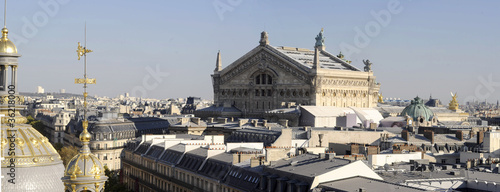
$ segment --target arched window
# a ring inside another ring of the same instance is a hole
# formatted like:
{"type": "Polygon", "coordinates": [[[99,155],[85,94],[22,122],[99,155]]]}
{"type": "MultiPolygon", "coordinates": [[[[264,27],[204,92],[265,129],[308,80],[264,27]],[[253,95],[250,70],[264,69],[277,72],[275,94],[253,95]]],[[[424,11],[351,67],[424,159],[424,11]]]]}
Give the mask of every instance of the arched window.
{"type": "Polygon", "coordinates": [[[259,84],[268,85],[274,84],[273,83],[272,76],[271,76],[267,74],[260,74],[255,77],[255,84],[261,85],[259,84]]]}

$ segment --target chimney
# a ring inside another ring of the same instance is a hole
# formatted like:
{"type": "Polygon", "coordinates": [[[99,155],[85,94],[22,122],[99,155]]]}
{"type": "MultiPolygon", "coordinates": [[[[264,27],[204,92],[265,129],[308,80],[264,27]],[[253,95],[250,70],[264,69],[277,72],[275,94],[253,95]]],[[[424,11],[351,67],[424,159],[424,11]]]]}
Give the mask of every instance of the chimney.
{"type": "Polygon", "coordinates": [[[252,119],[253,126],[256,127],[258,126],[258,121],[259,120],[255,119],[253,121],[252,119]]]}
{"type": "Polygon", "coordinates": [[[217,119],[218,123],[223,124],[227,124],[227,118],[219,118],[217,119]]]}
{"type": "Polygon", "coordinates": [[[209,118],[208,119],[209,124],[210,123],[214,123],[214,119],[215,118],[211,117],[209,118]]]}
{"type": "Polygon", "coordinates": [[[402,136],[401,136],[404,140],[409,141],[410,134],[409,133],[407,130],[404,130],[401,132],[402,136]]]}
{"type": "Polygon", "coordinates": [[[189,118],[183,117],[179,118],[178,119],[181,124],[181,125],[185,124],[189,122],[189,118]]]}
{"type": "Polygon", "coordinates": [[[477,135],[477,144],[479,144],[483,143],[484,137],[484,131],[479,131],[477,135]]]}
{"type": "Polygon", "coordinates": [[[431,144],[434,144],[434,132],[430,130],[425,130],[424,133],[424,137],[431,141],[431,144]]]}
{"type": "Polygon", "coordinates": [[[286,119],[279,119],[279,124],[285,127],[288,127],[288,120],[286,119]]]}
{"type": "Polygon", "coordinates": [[[461,141],[463,141],[463,132],[461,130],[457,130],[459,131],[456,131],[456,138],[457,138],[461,141]]]}
{"type": "Polygon", "coordinates": [[[195,118],[191,118],[192,122],[198,125],[200,124],[200,118],[194,117],[195,118]]]}
{"type": "Polygon", "coordinates": [[[267,125],[267,120],[263,120],[263,126],[266,127],[267,125]]]}

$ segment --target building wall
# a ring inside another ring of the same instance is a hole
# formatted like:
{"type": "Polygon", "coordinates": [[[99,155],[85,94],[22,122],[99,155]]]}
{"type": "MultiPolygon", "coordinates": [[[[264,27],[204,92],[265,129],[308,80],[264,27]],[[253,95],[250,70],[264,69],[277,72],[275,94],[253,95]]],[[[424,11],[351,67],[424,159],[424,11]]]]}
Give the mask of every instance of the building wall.
{"type": "Polygon", "coordinates": [[[207,177],[176,167],[164,162],[154,161],[146,156],[142,156],[138,154],[135,154],[128,150],[124,150],[123,167],[123,181],[130,190],[141,191],[147,192],[152,191],[163,191],[186,192],[196,191],[219,192],[238,192],[242,191],[226,185],[215,180],[209,177],[207,177]]]}
{"type": "Polygon", "coordinates": [[[330,143],[354,143],[372,145],[377,145],[382,134],[388,134],[390,138],[396,135],[388,132],[370,131],[349,131],[325,130],[311,130],[311,136],[309,146],[315,146],[319,145],[319,139],[318,134],[324,134],[322,141],[323,145],[326,146],[330,143]]]}
{"type": "Polygon", "coordinates": [[[387,162],[387,164],[391,164],[394,162],[408,162],[413,159],[422,159],[422,156],[421,152],[411,152],[413,153],[403,154],[381,154],[369,155],[368,158],[368,164],[372,166],[384,166],[387,162]]]}
{"type": "Polygon", "coordinates": [[[484,149],[488,150],[488,152],[493,154],[498,155],[500,154],[500,132],[485,132],[484,135],[484,139],[483,141],[484,145],[484,149]]]}
{"type": "Polygon", "coordinates": [[[350,106],[361,107],[376,107],[380,85],[375,82],[375,77],[372,72],[323,69],[316,73],[312,73],[312,71],[305,71],[267,51],[257,49],[241,58],[233,64],[220,71],[216,71],[212,76],[214,91],[214,101],[216,105],[234,106],[245,113],[257,113],[278,108],[281,108],[281,103],[292,102],[302,105],[329,106],[346,107],[350,106]],[[272,81],[268,81],[271,77],[272,81]]]}

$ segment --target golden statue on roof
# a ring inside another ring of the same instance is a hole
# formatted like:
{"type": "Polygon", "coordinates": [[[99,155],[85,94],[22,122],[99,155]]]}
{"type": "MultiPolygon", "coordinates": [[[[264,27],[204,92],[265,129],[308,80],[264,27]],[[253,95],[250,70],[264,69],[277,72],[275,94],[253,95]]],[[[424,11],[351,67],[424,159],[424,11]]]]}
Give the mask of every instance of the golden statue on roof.
{"type": "Polygon", "coordinates": [[[449,104],[449,107],[447,107],[451,110],[458,110],[459,106],[457,99],[457,93],[454,94],[451,92],[452,99],[449,104]]]}
{"type": "Polygon", "coordinates": [[[378,103],[384,103],[382,94],[380,92],[378,95],[378,103]]]}

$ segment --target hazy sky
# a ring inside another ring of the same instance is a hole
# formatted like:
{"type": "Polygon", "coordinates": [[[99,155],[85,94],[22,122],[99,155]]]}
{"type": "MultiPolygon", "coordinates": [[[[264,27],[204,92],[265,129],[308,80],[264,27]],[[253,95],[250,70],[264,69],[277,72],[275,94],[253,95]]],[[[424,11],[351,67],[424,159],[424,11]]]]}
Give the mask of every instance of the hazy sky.
{"type": "Polygon", "coordinates": [[[73,84],[74,78],[82,76],[83,61],[78,61],[76,53],[77,42],[84,41],[84,23],[87,22],[87,47],[95,51],[88,56],[89,77],[97,78],[97,84],[90,87],[89,94],[114,97],[127,91],[132,95],[161,99],[194,96],[212,100],[213,93],[210,75],[214,69],[217,50],[221,50],[223,67],[226,66],[258,45],[261,30],[268,31],[271,45],[296,47],[313,49],[316,34],[324,27],[326,50],[336,55],[342,49],[355,66],[363,68],[362,59],[370,59],[373,64],[372,68],[382,86],[381,91],[385,97],[413,98],[416,94],[427,99],[430,94],[448,103],[451,91],[458,92],[460,102],[474,99],[496,101],[500,96],[499,58],[500,48],[500,17],[498,1],[286,1],[225,0],[176,1],[88,0],[84,1],[70,0],[12,0],[8,2],[7,21],[9,36],[16,44],[21,57],[18,75],[20,91],[34,92],[37,86],[43,86],[46,92],[58,92],[61,87],[72,93],[81,93],[81,86],[73,84]]]}

